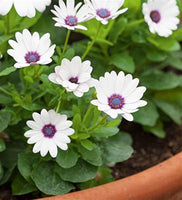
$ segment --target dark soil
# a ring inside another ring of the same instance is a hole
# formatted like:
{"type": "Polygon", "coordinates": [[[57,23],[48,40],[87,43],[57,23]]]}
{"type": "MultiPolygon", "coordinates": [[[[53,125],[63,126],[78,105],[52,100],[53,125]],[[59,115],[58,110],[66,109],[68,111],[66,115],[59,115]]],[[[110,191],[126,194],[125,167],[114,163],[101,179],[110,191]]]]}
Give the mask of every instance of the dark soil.
{"type": "MultiPolygon", "coordinates": [[[[117,179],[119,179],[135,174],[153,166],[171,157],[181,151],[182,151],[182,126],[179,126],[173,123],[165,124],[166,137],[163,139],[158,138],[151,134],[143,131],[141,126],[134,123],[124,121],[121,123],[120,130],[128,132],[132,134],[133,140],[133,147],[135,151],[130,159],[124,162],[120,163],[113,167],[113,176],[117,179]]],[[[33,195],[17,196],[16,197],[11,195],[11,191],[8,185],[1,187],[0,190],[0,200],[28,200],[33,199],[33,195]]]]}
{"type": "Polygon", "coordinates": [[[134,152],[131,158],[125,162],[119,163],[115,166],[113,168],[113,174],[116,179],[120,179],[137,173],[142,171],[155,165],[165,160],[182,151],[182,126],[179,126],[173,123],[165,124],[166,137],[163,139],[158,138],[155,136],[149,133],[144,132],[140,126],[130,122],[130,123],[123,121],[121,125],[121,130],[131,133],[131,134],[133,138],[133,144],[134,152]]]}

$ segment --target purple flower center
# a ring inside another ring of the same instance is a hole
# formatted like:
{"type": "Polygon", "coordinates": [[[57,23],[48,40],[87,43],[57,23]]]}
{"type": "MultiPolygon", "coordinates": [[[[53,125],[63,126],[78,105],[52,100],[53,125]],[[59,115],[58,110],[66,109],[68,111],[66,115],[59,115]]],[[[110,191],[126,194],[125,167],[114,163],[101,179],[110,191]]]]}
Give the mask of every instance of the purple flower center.
{"type": "Polygon", "coordinates": [[[96,12],[97,15],[102,18],[106,18],[110,16],[111,14],[109,10],[102,8],[100,10],[99,8],[96,12]]]}
{"type": "Polygon", "coordinates": [[[72,77],[68,80],[72,83],[76,83],[74,84],[78,83],[78,77],[72,77]]]}
{"type": "Polygon", "coordinates": [[[44,137],[51,138],[53,138],[54,134],[55,136],[56,130],[55,126],[51,124],[49,124],[45,125],[42,129],[42,133],[44,134],[44,137]]]}
{"type": "Polygon", "coordinates": [[[109,106],[113,109],[121,109],[124,105],[124,98],[121,96],[117,94],[113,94],[112,96],[108,98],[108,102],[109,106]]]}
{"type": "Polygon", "coordinates": [[[161,20],[161,16],[159,12],[157,10],[153,10],[152,12],[151,10],[150,17],[151,18],[153,22],[157,23],[161,20]]]}
{"type": "Polygon", "coordinates": [[[77,25],[78,20],[77,17],[73,16],[67,16],[65,20],[65,24],[70,26],[74,26],[77,25]]]}
{"type": "Polygon", "coordinates": [[[25,55],[25,59],[27,63],[35,64],[36,62],[40,60],[40,55],[36,52],[31,52],[33,51],[29,52],[25,55]]]}

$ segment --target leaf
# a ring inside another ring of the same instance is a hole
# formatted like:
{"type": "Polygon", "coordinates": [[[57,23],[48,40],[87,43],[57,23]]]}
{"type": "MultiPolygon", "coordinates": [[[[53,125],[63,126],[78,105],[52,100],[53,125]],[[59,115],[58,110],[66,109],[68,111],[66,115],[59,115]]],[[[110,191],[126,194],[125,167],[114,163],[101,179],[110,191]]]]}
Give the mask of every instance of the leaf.
{"type": "Polygon", "coordinates": [[[132,73],[135,71],[135,64],[132,57],[125,53],[120,53],[122,54],[116,54],[112,55],[110,59],[109,64],[111,64],[115,65],[118,69],[123,70],[127,72],[132,73]]]}
{"type": "Polygon", "coordinates": [[[148,103],[145,107],[141,108],[140,109],[138,112],[134,113],[134,121],[143,125],[148,126],[154,126],[156,123],[159,117],[159,114],[155,105],[152,101],[148,101],[148,103]]]}
{"type": "Polygon", "coordinates": [[[37,188],[32,183],[28,183],[23,177],[20,177],[22,176],[18,174],[13,180],[12,185],[11,183],[12,191],[13,195],[22,195],[30,193],[37,190],[37,188]]]}
{"type": "Polygon", "coordinates": [[[180,85],[180,77],[170,72],[166,73],[165,73],[158,71],[154,71],[153,73],[149,73],[144,75],[141,75],[140,79],[142,84],[146,86],[148,89],[157,90],[166,90],[175,88],[180,85]]]}
{"type": "Polygon", "coordinates": [[[125,140],[123,140],[122,134],[116,134],[118,135],[114,136],[108,140],[104,140],[101,145],[102,145],[102,149],[103,153],[102,154],[104,162],[105,163],[122,162],[128,159],[132,155],[133,151],[132,147],[125,142],[125,140]]]}
{"type": "Polygon", "coordinates": [[[7,128],[10,121],[11,115],[7,112],[3,110],[0,110],[0,132],[1,132],[7,128]]]}
{"type": "Polygon", "coordinates": [[[128,11],[126,11],[131,13],[128,13],[133,15],[140,9],[141,5],[141,0],[134,0],[136,1],[131,0],[127,0],[127,2],[126,0],[123,6],[128,8],[128,11]]]}
{"type": "Polygon", "coordinates": [[[56,171],[63,180],[68,181],[75,183],[84,182],[93,179],[96,175],[97,171],[97,167],[94,166],[89,164],[86,162],[80,159],[74,167],[66,169],[62,168],[61,167],[56,169],[56,171]]]}
{"type": "Polygon", "coordinates": [[[1,139],[0,140],[0,152],[3,152],[6,148],[4,141],[1,139]]]}
{"type": "Polygon", "coordinates": [[[56,161],[58,164],[59,165],[64,168],[69,168],[73,167],[77,163],[79,156],[76,152],[72,151],[74,150],[70,148],[66,151],[59,150],[58,153],[57,158],[56,156],[56,161]]]}
{"type": "MultiPolygon", "coordinates": [[[[48,195],[58,195],[62,194],[67,193],[73,189],[74,189],[74,186],[71,184],[62,180],[56,171],[57,171],[56,168],[60,168],[58,166],[51,162],[43,162],[39,164],[37,168],[35,168],[31,176],[35,184],[41,192],[42,192],[48,195]]],[[[67,175],[67,170],[69,169],[66,169],[66,173],[67,175]]]]}
{"type": "Polygon", "coordinates": [[[145,125],[144,130],[152,133],[156,136],[160,138],[164,138],[166,134],[163,128],[163,126],[162,122],[158,121],[156,125],[152,127],[148,126],[146,126],[145,125]]]}
{"type": "Polygon", "coordinates": [[[90,151],[81,146],[78,146],[78,150],[84,160],[91,164],[95,166],[101,166],[102,164],[101,151],[99,147],[95,145],[94,144],[94,148],[90,151]]]}
{"type": "Polygon", "coordinates": [[[0,38],[0,45],[1,45],[6,42],[13,37],[9,35],[1,35],[0,38]]]}
{"type": "Polygon", "coordinates": [[[122,34],[126,27],[127,23],[127,19],[122,17],[123,18],[119,18],[117,22],[116,20],[112,29],[113,30],[109,32],[109,37],[108,35],[109,41],[111,41],[115,44],[117,41],[120,35],[122,34]]]}
{"type": "Polygon", "coordinates": [[[94,145],[91,141],[86,139],[87,140],[81,140],[80,142],[83,147],[90,151],[93,150],[94,145]]]}
{"type": "Polygon", "coordinates": [[[31,175],[33,168],[34,164],[37,164],[39,162],[40,158],[37,154],[33,154],[32,152],[21,152],[18,156],[18,169],[23,177],[24,177],[25,180],[30,181],[31,179],[31,175]]]}
{"type": "Polygon", "coordinates": [[[2,76],[6,76],[10,74],[15,71],[16,71],[16,68],[14,67],[9,67],[0,72],[0,78],[2,76]]]}
{"type": "Polygon", "coordinates": [[[91,136],[96,137],[110,137],[118,133],[119,131],[120,130],[116,127],[101,127],[100,129],[90,132],[89,132],[91,136]]]}
{"type": "Polygon", "coordinates": [[[159,50],[155,48],[148,48],[147,46],[146,50],[147,58],[151,61],[157,62],[161,62],[165,60],[167,57],[168,56],[166,52],[159,50]]]}
{"type": "Polygon", "coordinates": [[[180,50],[180,45],[177,41],[177,40],[174,39],[170,37],[170,38],[155,37],[155,39],[152,35],[152,37],[148,37],[147,40],[154,45],[160,49],[166,51],[176,51],[180,50]]]}
{"type": "Polygon", "coordinates": [[[154,101],[157,106],[158,107],[167,115],[178,124],[180,125],[182,122],[182,114],[181,110],[179,110],[175,104],[169,103],[162,100],[156,99],[154,99],[154,101]]]}

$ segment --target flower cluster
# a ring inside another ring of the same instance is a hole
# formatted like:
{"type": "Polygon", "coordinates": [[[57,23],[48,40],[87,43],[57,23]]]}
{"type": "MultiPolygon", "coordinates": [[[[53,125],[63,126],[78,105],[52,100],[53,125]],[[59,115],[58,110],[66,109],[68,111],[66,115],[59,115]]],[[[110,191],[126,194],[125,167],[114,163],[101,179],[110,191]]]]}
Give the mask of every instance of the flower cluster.
{"type": "MultiPolygon", "coordinates": [[[[78,56],[74,56],[71,61],[65,58],[61,60],[61,65],[56,66],[53,73],[49,74],[48,79],[52,82],[65,88],[66,92],[71,92],[78,97],[82,97],[91,87],[95,87],[97,99],[91,100],[91,104],[97,106],[98,110],[102,111],[114,119],[120,115],[128,121],[133,121],[133,113],[137,112],[139,107],[145,106],[147,102],[141,99],[147,88],[140,86],[138,88],[139,79],[133,78],[131,74],[126,75],[121,70],[118,74],[114,71],[106,72],[104,76],[99,78],[99,80],[94,79],[91,75],[93,68],[89,60],[84,61],[78,56]]],[[[70,140],[69,136],[74,134],[74,129],[71,128],[72,122],[68,120],[66,115],[62,115],[52,109],[48,111],[43,108],[40,114],[36,112],[32,113],[34,121],[27,121],[27,126],[32,130],[25,131],[25,137],[28,137],[28,144],[35,144],[33,148],[34,153],[40,152],[41,156],[45,156],[49,152],[54,159],[57,155],[58,151],[57,147],[63,150],[67,150],[70,140]]],[[[55,26],[62,27],[72,30],[78,29],[87,30],[87,28],[80,23],[85,22],[94,18],[106,25],[110,19],[114,19],[123,13],[127,11],[127,8],[119,9],[124,5],[124,0],[115,0],[114,3],[109,0],[85,0],[83,6],[81,2],[75,5],[75,0],[67,0],[65,5],[64,0],[59,0],[59,6],[55,5],[52,12],[56,17],[53,18],[56,22],[55,26]]],[[[47,33],[40,37],[38,32],[31,33],[25,28],[22,33],[18,32],[15,35],[16,41],[9,39],[9,45],[13,48],[8,50],[8,54],[13,57],[16,63],[13,67],[22,68],[34,65],[45,65],[51,63],[56,45],[51,45],[50,34],[47,33]]],[[[148,0],[148,2],[143,4],[143,12],[145,21],[147,22],[152,33],[157,33],[161,36],[167,37],[172,34],[172,31],[177,29],[179,10],[175,0],[170,0],[166,2],[165,0],[148,0]]],[[[35,10],[43,12],[47,6],[51,3],[51,0],[27,0],[26,2],[22,0],[10,0],[5,3],[4,0],[0,0],[0,3],[4,5],[0,7],[0,15],[6,15],[13,5],[20,16],[26,16],[31,17],[35,16],[35,10]]]]}

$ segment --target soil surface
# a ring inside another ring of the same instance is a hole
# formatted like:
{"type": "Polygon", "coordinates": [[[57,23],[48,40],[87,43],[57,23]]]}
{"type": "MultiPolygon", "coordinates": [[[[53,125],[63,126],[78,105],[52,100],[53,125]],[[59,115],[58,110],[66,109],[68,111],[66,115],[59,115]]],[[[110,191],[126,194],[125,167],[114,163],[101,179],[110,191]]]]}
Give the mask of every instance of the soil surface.
{"type": "Polygon", "coordinates": [[[182,151],[182,126],[179,126],[173,123],[165,124],[166,137],[163,139],[158,138],[155,136],[149,133],[144,132],[140,126],[136,124],[130,122],[130,123],[123,121],[121,124],[120,129],[127,132],[131,133],[133,140],[133,144],[134,152],[130,159],[124,162],[116,164],[113,168],[113,174],[116,179],[120,179],[137,173],[142,171],[155,165],[165,160],[182,151]]]}
{"type": "MultiPolygon", "coordinates": [[[[173,123],[165,124],[166,137],[163,139],[158,138],[151,134],[143,131],[141,126],[134,123],[124,121],[121,123],[120,130],[128,132],[133,136],[133,147],[135,151],[130,159],[124,162],[116,164],[113,168],[113,176],[117,179],[119,179],[135,174],[153,166],[171,157],[181,151],[182,151],[182,126],[179,126],[173,123]]],[[[34,195],[31,194],[23,196],[15,196],[17,197],[11,195],[11,191],[8,185],[6,185],[0,188],[0,200],[29,200],[36,196],[40,194],[34,195]]]]}

